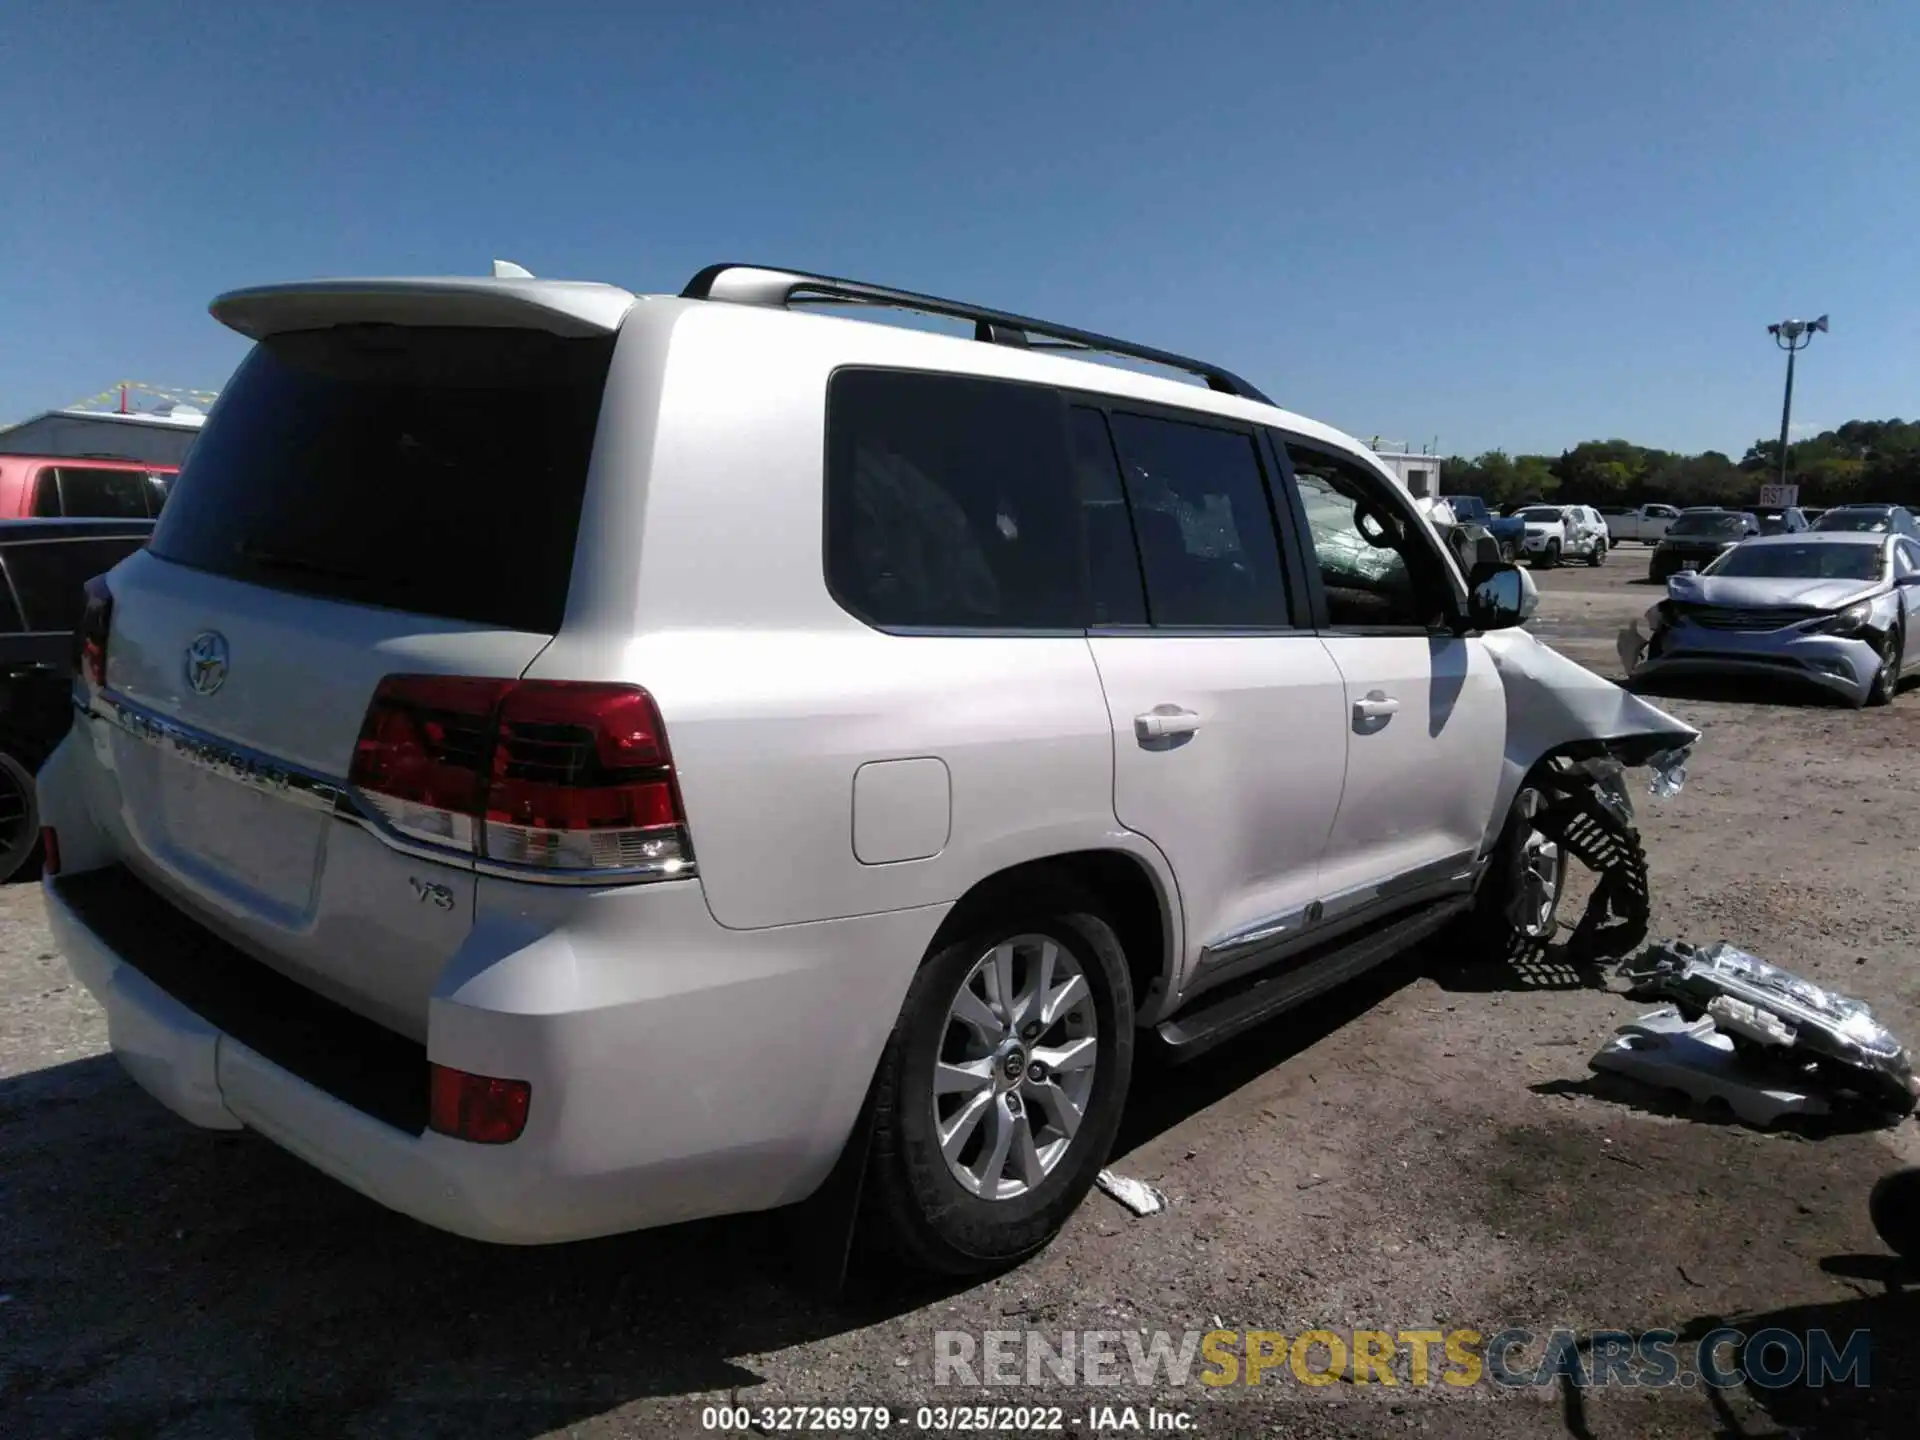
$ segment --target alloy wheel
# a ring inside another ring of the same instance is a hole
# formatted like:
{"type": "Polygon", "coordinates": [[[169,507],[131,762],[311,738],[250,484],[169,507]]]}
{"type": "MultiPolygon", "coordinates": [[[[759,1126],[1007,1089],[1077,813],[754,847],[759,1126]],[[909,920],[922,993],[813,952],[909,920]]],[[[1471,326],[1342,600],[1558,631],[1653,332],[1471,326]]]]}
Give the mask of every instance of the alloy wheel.
{"type": "Polygon", "coordinates": [[[935,1135],[950,1172],[967,1192],[985,1200],[1010,1200],[1029,1194],[1056,1170],[1068,1152],[1091,1097],[1099,1050],[1098,1022],[1086,978],[1072,952],[1046,934],[1022,934],[1001,941],[976,960],[952,1000],[934,1069],[932,1096],[935,1135]]]}
{"type": "Polygon", "coordinates": [[[10,755],[0,752],[0,883],[10,880],[27,862],[39,840],[39,820],[33,775],[10,755]]]}

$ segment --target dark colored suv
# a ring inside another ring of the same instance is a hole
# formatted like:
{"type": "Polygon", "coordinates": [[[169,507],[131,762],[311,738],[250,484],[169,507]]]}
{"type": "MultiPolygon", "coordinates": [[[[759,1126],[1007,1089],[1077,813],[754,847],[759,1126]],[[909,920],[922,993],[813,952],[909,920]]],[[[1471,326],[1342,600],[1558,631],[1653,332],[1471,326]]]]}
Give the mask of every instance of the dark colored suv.
{"type": "Polygon", "coordinates": [[[68,730],[72,714],[73,637],[85,605],[84,583],[145,544],[153,530],[152,520],[0,520],[0,655],[0,883],[12,878],[29,865],[38,847],[40,830],[34,773],[68,730]]]}

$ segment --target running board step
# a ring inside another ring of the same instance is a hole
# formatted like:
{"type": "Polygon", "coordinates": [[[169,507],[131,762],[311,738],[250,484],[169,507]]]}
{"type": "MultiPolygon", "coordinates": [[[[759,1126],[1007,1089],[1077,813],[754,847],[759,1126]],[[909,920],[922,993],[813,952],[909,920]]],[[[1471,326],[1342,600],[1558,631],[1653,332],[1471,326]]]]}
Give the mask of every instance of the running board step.
{"type": "Polygon", "coordinates": [[[1283,973],[1257,978],[1250,984],[1230,988],[1161,1023],[1157,1029],[1175,1061],[1189,1060],[1267,1020],[1353,978],[1432,935],[1472,906],[1472,896],[1461,895],[1447,898],[1385,922],[1365,932],[1333,943],[1318,954],[1294,958],[1283,973]]]}

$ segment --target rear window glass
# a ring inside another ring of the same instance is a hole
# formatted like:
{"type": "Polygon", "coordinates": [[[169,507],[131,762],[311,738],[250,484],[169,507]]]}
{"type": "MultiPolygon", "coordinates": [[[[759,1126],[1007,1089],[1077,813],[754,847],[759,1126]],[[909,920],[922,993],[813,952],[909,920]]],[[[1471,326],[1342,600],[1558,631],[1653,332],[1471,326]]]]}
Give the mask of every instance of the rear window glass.
{"type": "Polygon", "coordinates": [[[849,369],[836,373],[829,386],[825,566],[829,588],[840,604],[871,625],[904,629],[1033,630],[1076,629],[1084,627],[1079,510],[1064,404],[1052,390],[1004,382],[933,374],[849,369]]]}
{"type": "Polygon", "coordinates": [[[274,337],[256,346],[229,385],[173,488],[150,547],[162,559],[273,588],[510,629],[552,633],[563,618],[591,448],[614,341],[569,339],[524,330],[346,326],[274,337]]]}
{"type": "Polygon", "coordinates": [[[1667,534],[1674,537],[1718,537],[1743,535],[1747,529],[1747,521],[1741,514],[1722,512],[1687,512],[1676,519],[1667,534]]]}

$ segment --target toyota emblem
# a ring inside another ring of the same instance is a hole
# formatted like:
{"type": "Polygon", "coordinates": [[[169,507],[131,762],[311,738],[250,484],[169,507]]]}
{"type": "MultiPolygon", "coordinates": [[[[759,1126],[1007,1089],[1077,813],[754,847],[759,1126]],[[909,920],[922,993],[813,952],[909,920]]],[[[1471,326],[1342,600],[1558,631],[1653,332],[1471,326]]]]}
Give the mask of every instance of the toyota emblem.
{"type": "Polygon", "coordinates": [[[227,639],[217,631],[206,631],[195,637],[186,650],[184,667],[187,684],[194,693],[204,696],[211,696],[220,690],[226,680],[229,666],[229,649],[227,639]]]}

